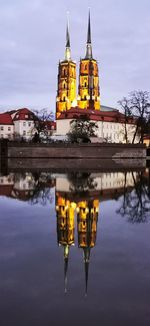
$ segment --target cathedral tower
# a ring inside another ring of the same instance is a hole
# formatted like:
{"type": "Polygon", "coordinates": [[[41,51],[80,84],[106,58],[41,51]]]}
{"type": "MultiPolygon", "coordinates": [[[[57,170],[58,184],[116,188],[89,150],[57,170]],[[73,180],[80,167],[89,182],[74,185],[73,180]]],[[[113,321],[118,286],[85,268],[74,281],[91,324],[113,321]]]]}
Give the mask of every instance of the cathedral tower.
{"type": "Polygon", "coordinates": [[[89,11],[88,27],[87,40],[86,49],[86,53],[85,58],[80,60],[79,78],[78,99],[78,106],[81,110],[82,109],[100,110],[100,96],[99,83],[98,66],[97,62],[93,57],[92,53],[91,32],[90,13],[89,11]]]}
{"type": "Polygon", "coordinates": [[[56,102],[56,118],[59,118],[61,112],[68,111],[72,106],[76,106],[76,63],[72,61],[71,56],[70,40],[69,29],[69,25],[67,21],[66,40],[65,58],[64,60],[59,62],[58,71],[58,84],[56,102]]]}

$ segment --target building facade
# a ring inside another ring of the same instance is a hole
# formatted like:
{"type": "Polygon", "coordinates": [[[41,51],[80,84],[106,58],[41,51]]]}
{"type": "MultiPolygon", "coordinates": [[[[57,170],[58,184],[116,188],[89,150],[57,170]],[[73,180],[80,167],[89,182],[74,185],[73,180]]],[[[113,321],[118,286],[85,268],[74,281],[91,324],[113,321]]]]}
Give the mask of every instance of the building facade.
{"type": "Polygon", "coordinates": [[[100,98],[99,81],[98,66],[97,62],[93,57],[92,52],[91,31],[90,14],[89,12],[88,29],[87,38],[86,49],[86,53],[85,58],[84,58],[80,60],[79,77],[78,95],[77,100],[77,104],[80,109],[100,110],[100,98]]]}
{"type": "Polygon", "coordinates": [[[4,113],[0,114],[0,139],[11,139],[9,140],[13,139],[14,131],[14,125],[11,115],[7,113],[4,113]]]}
{"type": "MultiPolygon", "coordinates": [[[[67,137],[67,135],[71,130],[71,122],[75,119],[82,119],[83,115],[87,117],[89,120],[97,123],[96,141],[102,142],[121,143],[132,143],[134,133],[136,129],[136,119],[132,117],[126,121],[125,116],[116,109],[105,107],[100,107],[100,94],[99,79],[98,64],[93,55],[91,37],[91,29],[90,14],[89,12],[87,38],[86,49],[86,53],[84,58],[80,60],[79,77],[78,94],[76,98],[76,64],[71,60],[70,41],[69,30],[67,25],[67,35],[65,56],[65,60],[59,63],[58,84],[56,103],[56,137],[67,137]]],[[[139,142],[139,136],[137,135],[134,143],[139,142]]]]}
{"type": "Polygon", "coordinates": [[[56,118],[59,118],[61,112],[65,112],[69,110],[72,106],[76,105],[76,64],[71,58],[71,51],[70,42],[69,27],[67,23],[66,39],[66,43],[65,56],[64,60],[60,61],[58,67],[58,85],[57,89],[56,106],[56,118]]]}
{"type": "MultiPolygon", "coordinates": [[[[105,111],[98,111],[84,110],[84,114],[90,119],[88,120],[95,122],[99,128],[96,131],[96,141],[104,142],[117,143],[126,143],[125,132],[125,128],[126,126],[128,137],[128,143],[132,143],[134,133],[136,129],[136,121],[132,116],[128,121],[128,123],[126,123],[124,115],[117,110],[105,111]]],[[[61,135],[66,136],[70,132],[71,128],[71,124],[72,120],[77,119],[82,119],[83,114],[83,110],[78,108],[76,109],[72,108],[69,112],[61,114],[59,119],[57,120],[57,124],[56,135],[61,135]]],[[[139,143],[139,137],[137,134],[135,141],[135,143],[139,143]]]]}
{"type": "Polygon", "coordinates": [[[26,108],[24,108],[17,110],[13,110],[6,113],[0,114],[0,139],[4,138],[10,140],[23,138],[27,140],[31,139],[33,136],[35,132],[34,127],[35,129],[35,116],[33,112],[26,108]]]}

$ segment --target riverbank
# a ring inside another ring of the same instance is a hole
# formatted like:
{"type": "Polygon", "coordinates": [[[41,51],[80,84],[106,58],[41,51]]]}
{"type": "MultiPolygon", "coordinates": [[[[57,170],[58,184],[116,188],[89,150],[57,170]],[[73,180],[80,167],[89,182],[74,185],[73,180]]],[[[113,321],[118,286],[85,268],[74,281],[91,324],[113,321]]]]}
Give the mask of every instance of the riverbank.
{"type": "Polygon", "coordinates": [[[61,144],[36,144],[20,143],[1,141],[0,144],[1,155],[0,166],[0,171],[3,173],[8,170],[8,171],[49,170],[56,172],[58,171],[63,172],[70,170],[83,171],[89,171],[91,170],[104,172],[105,171],[123,171],[127,169],[131,169],[146,168],[146,149],[144,145],[120,144],[61,144]]]}
{"type": "Polygon", "coordinates": [[[109,143],[95,144],[78,144],[62,143],[54,144],[56,143],[48,144],[34,144],[15,142],[9,142],[4,140],[0,142],[0,149],[1,157],[10,158],[46,158],[55,159],[53,158],[62,159],[78,159],[76,158],[85,159],[105,159],[103,158],[111,159],[126,158],[124,159],[135,158],[146,158],[146,146],[139,144],[113,144],[109,143]]]}

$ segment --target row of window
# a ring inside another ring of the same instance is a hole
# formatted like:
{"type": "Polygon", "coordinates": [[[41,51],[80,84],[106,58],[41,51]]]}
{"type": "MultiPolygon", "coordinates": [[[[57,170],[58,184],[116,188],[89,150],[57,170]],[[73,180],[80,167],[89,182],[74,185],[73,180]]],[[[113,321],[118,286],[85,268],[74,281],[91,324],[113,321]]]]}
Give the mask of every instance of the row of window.
{"type": "MultiPolygon", "coordinates": [[[[12,135],[11,134],[7,134],[8,139],[11,139],[12,135]]],[[[0,138],[3,139],[4,137],[4,135],[2,134],[0,134],[0,138]]],[[[5,134],[5,136],[6,136],[6,135],[5,134]]]]}
{"type": "MultiPolygon", "coordinates": [[[[3,131],[4,129],[4,126],[1,126],[0,130],[3,131]]],[[[7,129],[9,131],[11,131],[11,127],[9,126],[7,129]]],[[[5,128],[6,130],[6,126],[5,128]]]]}
{"type": "Polygon", "coordinates": [[[29,126],[29,128],[32,124],[32,122],[23,122],[23,126],[29,126]]]}
{"type": "MultiPolygon", "coordinates": [[[[32,122],[23,122],[23,126],[29,126],[29,128],[32,124],[32,122]]],[[[7,128],[8,131],[11,131],[11,127],[9,125],[7,128]]],[[[0,129],[2,131],[4,131],[4,126],[1,126],[0,129]]],[[[6,126],[5,129],[6,131],[6,126]]]]}
{"type": "MultiPolygon", "coordinates": [[[[62,72],[63,77],[64,76],[68,76],[68,70],[64,69],[62,72]]],[[[73,77],[74,77],[74,72],[73,69],[70,75],[73,77]]]]}
{"type": "Polygon", "coordinates": [[[120,128],[119,124],[114,124],[109,123],[105,124],[105,127],[112,129],[118,129],[119,131],[119,126],[120,128]]]}
{"type": "MultiPolygon", "coordinates": [[[[29,118],[30,116],[27,114],[25,114],[25,119],[29,118]]],[[[17,120],[19,118],[19,114],[17,114],[16,116],[17,120]]],[[[32,118],[32,117],[31,116],[31,118],[32,118]]]]}

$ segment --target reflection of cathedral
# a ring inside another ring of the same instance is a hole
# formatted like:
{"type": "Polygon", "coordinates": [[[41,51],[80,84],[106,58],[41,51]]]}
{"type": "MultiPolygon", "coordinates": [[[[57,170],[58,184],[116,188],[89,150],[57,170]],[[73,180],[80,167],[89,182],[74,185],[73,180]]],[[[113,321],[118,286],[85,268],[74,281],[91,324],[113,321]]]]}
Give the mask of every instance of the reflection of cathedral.
{"type": "Polygon", "coordinates": [[[34,173],[29,172],[19,173],[11,173],[8,175],[0,175],[0,196],[6,196],[23,201],[27,201],[33,204],[50,205],[54,192],[52,192],[52,198],[49,190],[55,186],[56,208],[57,232],[58,244],[62,247],[64,254],[64,269],[65,293],[67,290],[67,274],[69,258],[69,254],[71,246],[78,242],[78,246],[83,252],[83,260],[85,271],[85,293],[87,293],[88,272],[90,259],[90,254],[91,250],[96,244],[97,227],[99,208],[99,202],[106,200],[120,198],[120,207],[117,212],[122,216],[128,217],[128,222],[145,222],[148,217],[150,209],[149,204],[149,170],[138,172],[131,172],[83,173],[75,171],[67,175],[63,174],[52,174],[48,172],[34,173]],[[77,230],[77,242],[75,238],[75,227],[77,230]]]}
{"type": "Polygon", "coordinates": [[[88,273],[89,264],[90,258],[90,250],[95,246],[96,240],[97,226],[99,206],[99,199],[90,200],[85,200],[76,201],[75,197],[73,202],[71,199],[70,201],[69,196],[60,195],[62,194],[56,192],[56,201],[57,223],[57,230],[58,244],[64,248],[64,263],[65,285],[65,293],[67,290],[67,273],[69,253],[70,246],[75,243],[75,235],[74,237],[75,229],[75,212],[77,215],[77,221],[78,243],[78,247],[83,249],[83,253],[85,270],[85,282],[86,284],[85,293],[87,293],[88,273]]]}
{"type": "Polygon", "coordinates": [[[96,242],[97,225],[99,208],[99,200],[97,199],[98,200],[83,201],[79,202],[77,208],[77,215],[78,235],[78,244],[80,248],[83,248],[84,257],[85,273],[86,286],[85,293],[87,293],[88,272],[90,257],[90,250],[95,246],[96,242]]]}

